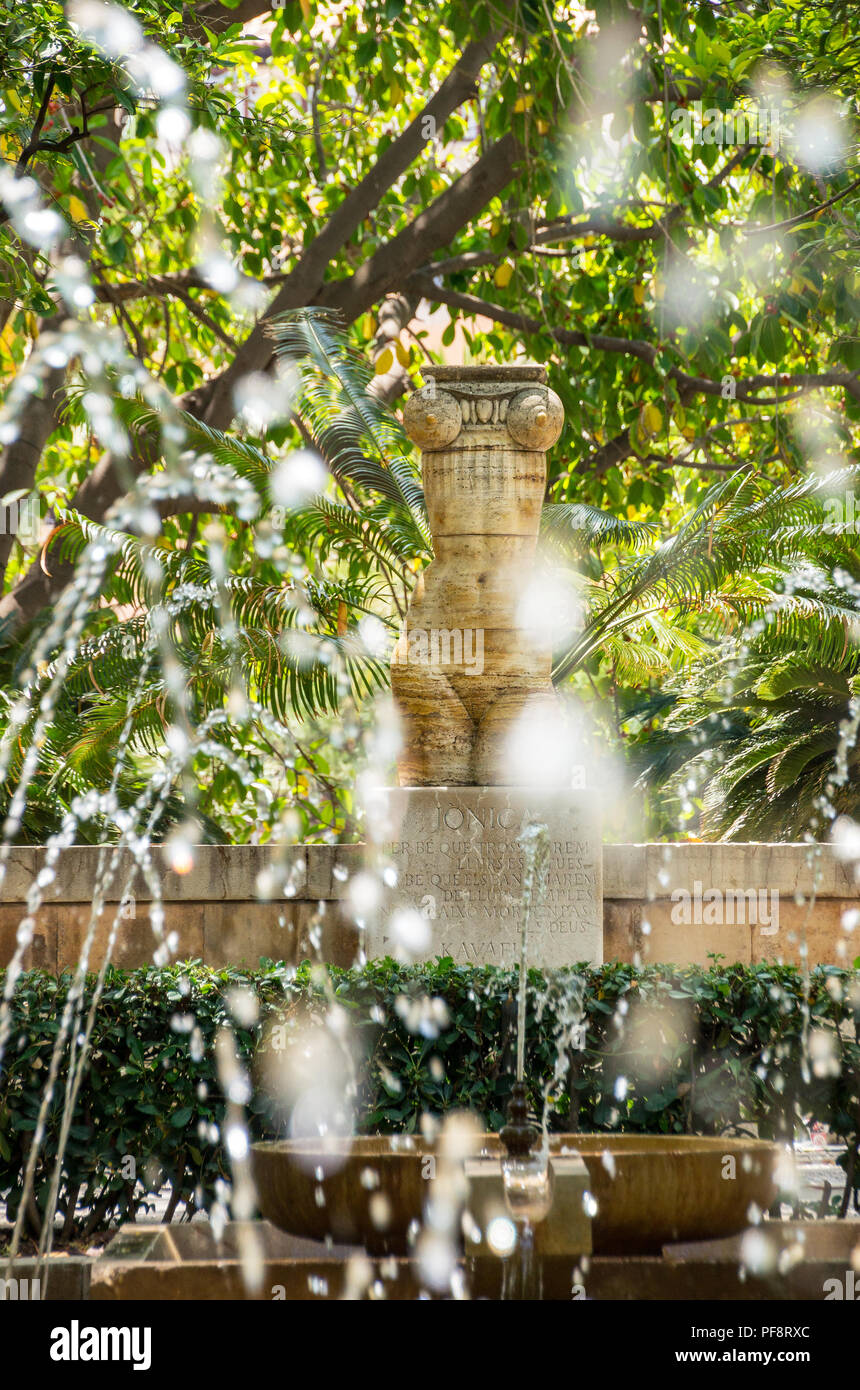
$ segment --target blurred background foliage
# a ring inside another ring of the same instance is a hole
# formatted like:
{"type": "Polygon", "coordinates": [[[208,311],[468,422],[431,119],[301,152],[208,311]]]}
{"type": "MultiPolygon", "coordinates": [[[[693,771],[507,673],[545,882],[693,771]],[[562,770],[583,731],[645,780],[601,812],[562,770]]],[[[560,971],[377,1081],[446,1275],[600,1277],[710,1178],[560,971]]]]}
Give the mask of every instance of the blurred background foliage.
{"type": "MultiPolygon", "coordinates": [[[[359,838],[354,781],[367,762],[390,760],[373,705],[414,578],[432,556],[416,459],[396,413],[429,362],[539,360],[566,406],[566,430],[550,458],[544,538],[578,617],[560,614],[555,669],[559,690],[583,708],[590,741],[627,788],[606,817],[609,838],[694,835],[784,839],[827,834],[834,815],[854,811],[859,551],[852,490],[860,391],[856,80],[860,27],[850,3],[514,3],[239,3],[189,6],[145,0],[92,17],[92,5],[0,0],[0,380],[7,402],[0,438],[0,495],[6,508],[39,497],[41,535],[0,534],[0,711],[7,722],[25,685],[35,712],[16,740],[8,788],[25,763],[42,690],[63,676],[18,838],[40,841],[59,826],[72,798],[105,788],[130,721],[118,799],[131,806],[164,756],[176,715],[209,732],[160,811],[156,834],[188,818],[210,839],[359,838]],[[53,651],[30,659],[77,559],[100,544],[112,557],[66,668],[53,651]],[[16,215],[16,197],[31,178],[59,229],[52,240],[16,215]],[[92,360],[99,341],[116,343],[113,359],[92,360]],[[728,128],[714,113],[745,113],[728,128]]],[[[96,800],[80,832],[97,841],[117,831],[96,800]]]]}

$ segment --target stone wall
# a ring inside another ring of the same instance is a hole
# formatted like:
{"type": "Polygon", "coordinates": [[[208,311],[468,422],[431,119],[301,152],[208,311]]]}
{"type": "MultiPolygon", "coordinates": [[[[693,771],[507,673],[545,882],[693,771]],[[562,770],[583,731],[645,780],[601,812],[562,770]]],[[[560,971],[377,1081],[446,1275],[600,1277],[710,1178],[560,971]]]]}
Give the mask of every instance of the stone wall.
{"type": "Polygon", "coordinates": [[[643,961],[705,964],[712,951],[745,964],[781,960],[801,965],[805,956],[809,963],[849,964],[860,955],[860,893],[852,867],[835,860],[827,846],[820,847],[813,860],[809,846],[798,844],[736,843],[685,843],[681,844],[606,845],[604,849],[604,959],[633,960],[637,952],[643,961]],[[676,890],[685,890],[693,897],[689,921],[678,921],[685,903],[671,900],[676,890]],[[744,913],[732,912],[729,896],[747,894],[744,913]],[[719,889],[723,902],[707,904],[710,889],[719,889]],[[754,914],[748,897],[756,889],[758,902],[754,914]],[[701,912],[696,914],[696,884],[699,888],[701,912]]]}
{"type": "MultiPolygon", "coordinates": [[[[850,930],[854,915],[860,920],[860,893],[851,869],[833,859],[827,847],[821,850],[813,870],[807,846],[800,845],[679,843],[604,846],[604,959],[706,963],[710,951],[744,963],[780,959],[800,963],[806,947],[810,963],[846,964],[860,955],[860,927],[850,930]],[[678,921],[687,905],[677,892],[690,894],[688,921],[678,921]],[[809,902],[815,874],[818,880],[815,902],[809,902]],[[745,893],[742,904],[729,895],[745,893]]],[[[350,874],[362,865],[363,846],[305,846],[289,851],[296,893],[275,903],[255,901],[257,876],[272,864],[268,847],[199,847],[191,871],[181,876],[157,865],[162,884],[166,933],[175,936],[174,957],[201,958],[212,965],[257,964],[260,955],[290,961],[320,957],[342,965],[353,961],[359,936],[344,903],[350,874]]],[[[76,846],[62,856],[55,881],[47,887],[25,964],[57,971],[71,967],[77,960],[89,918],[100,849],[76,846]]],[[[44,849],[17,848],[12,852],[0,901],[0,967],[11,959],[28,892],[45,864],[44,849]]],[[[149,916],[150,893],[139,875],[123,908],[114,961],[131,967],[151,961],[155,942],[149,916]]],[[[117,906],[102,913],[91,963],[99,964],[117,906]]],[[[131,864],[127,859],[113,882],[124,884],[131,864]]]]}

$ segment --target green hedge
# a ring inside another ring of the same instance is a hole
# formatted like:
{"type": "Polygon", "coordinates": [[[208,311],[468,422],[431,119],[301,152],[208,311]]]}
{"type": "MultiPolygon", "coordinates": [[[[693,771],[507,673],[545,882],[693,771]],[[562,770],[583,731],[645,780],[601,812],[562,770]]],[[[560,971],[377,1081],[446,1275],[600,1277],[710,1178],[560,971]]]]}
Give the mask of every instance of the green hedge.
{"type": "MultiPolygon", "coordinates": [[[[285,1134],[288,1114],[277,1114],[259,1077],[273,1060],[279,1067],[310,1024],[324,1027],[334,1001],[349,1056],[356,1058],[357,1123],[363,1132],[413,1131],[424,1116],[467,1106],[498,1128],[512,1081],[516,974],[495,968],[458,966],[449,960],[407,969],[387,960],[350,970],[304,965],[295,973],[266,961],[258,971],[217,970],[198,964],[109,972],[94,1027],[92,1063],[78,1102],[64,1163],[59,1205],[69,1234],[81,1235],[133,1215],[166,1180],[173,1186],[173,1210],[211,1204],[228,1168],[219,1137],[225,1106],[212,1055],[218,1029],[232,1021],[239,1054],[255,1080],[246,1110],[254,1138],[285,1134]],[[236,989],[256,995],[259,1018],[234,1020],[229,1000],[236,989]],[[427,999],[443,1001],[434,1014],[421,1006],[427,999]],[[128,1176],[131,1155],[137,1181],[128,1176]]],[[[759,1134],[788,1137],[815,1119],[841,1138],[856,1205],[859,1180],[860,1052],[856,1041],[860,1001],[860,975],[828,967],[814,968],[806,986],[803,974],[791,967],[725,965],[716,960],[710,968],[614,964],[530,976],[527,1069],[536,1108],[547,1087],[552,1128],[654,1132],[737,1133],[757,1124],[759,1134]],[[568,1049],[571,991],[580,999],[585,1028],[582,1047],[568,1049]]],[[[14,1020],[0,1090],[0,1194],[14,1217],[48,1062],[70,980],[32,971],[19,977],[13,996],[14,1020]]],[[[37,1205],[44,1207],[62,1107],[55,1103],[37,1170],[37,1205]]],[[[335,1029],[312,1035],[334,1040],[335,1029]]]]}

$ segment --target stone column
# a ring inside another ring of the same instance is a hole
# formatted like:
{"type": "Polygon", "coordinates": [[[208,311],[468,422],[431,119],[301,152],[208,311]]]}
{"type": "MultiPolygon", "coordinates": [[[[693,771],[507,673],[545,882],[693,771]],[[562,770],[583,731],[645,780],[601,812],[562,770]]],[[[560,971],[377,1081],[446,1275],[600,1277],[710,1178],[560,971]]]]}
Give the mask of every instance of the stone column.
{"type": "Polygon", "coordinates": [[[413,958],[452,955],[457,961],[513,963],[517,957],[525,857],[518,837],[528,819],[546,823],[552,848],[546,895],[530,919],[530,963],[551,966],[602,958],[601,843],[592,790],[573,789],[570,769],[549,742],[548,766],[519,768],[510,751],[519,736],[537,723],[562,720],[552,681],[550,640],[525,626],[518,614],[524,589],[534,576],[539,526],[546,482],[546,452],[561,435],[564,409],[539,366],[428,368],[429,385],[411,396],[404,410],[405,429],[422,451],[422,471],[435,557],[418,581],[392,661],[392,689],[402,722],[402,748],[398,764],[399,787],[385,793],[383,856],[396,866],[398,881],[385,914],[368,930],[367,955],[383,955],[407,944],[413,958]]]}
{"type": "Polygon", "coordinates": [[[400,785],[507,785],[512,781],[505,748],[520,719],[545,716],[555,709],[549,645],[517,623],[517,608],[533,570],[546,480],[546,450],[559,439],[564,417],[560,398],[545,385],[545,370],[537,366],[428,368],[431,384],[411,396],[404,410],[404,428],[422,451],[423,481],[436,558],[419,580],[392,662],[392,687],[403,722],[403,748],[399,762],[400,785]]]}

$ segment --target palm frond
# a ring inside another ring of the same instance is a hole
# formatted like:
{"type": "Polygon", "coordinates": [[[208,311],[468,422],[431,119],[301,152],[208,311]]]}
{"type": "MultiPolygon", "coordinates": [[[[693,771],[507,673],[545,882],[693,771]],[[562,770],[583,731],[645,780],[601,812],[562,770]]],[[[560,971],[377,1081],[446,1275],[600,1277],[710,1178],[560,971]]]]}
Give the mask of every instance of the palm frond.
{"type": "Polygon", "coordinates": [[[585,503],[548,503],[543,506],[541,521],[542,536],[555,543],[562,549],[572,549],[576,552],[608,546],[640,550],[653,543],[658,529],[651,523],[630,521],[585,503]]]}
{"type": "Polygon", "coordinates": [[[270,331],[281,359],[298,367],[301,383],[298,408],[333,475],[379,495],[401,510],[400,523],[411,531],[415,554],[430,554],[432,546],[420,479],[399,420],[367,390],[372,374],[364,358],[351,346],[341,318],[329,310],[308,308],[291,312],[273,320],[270,331]]]}

